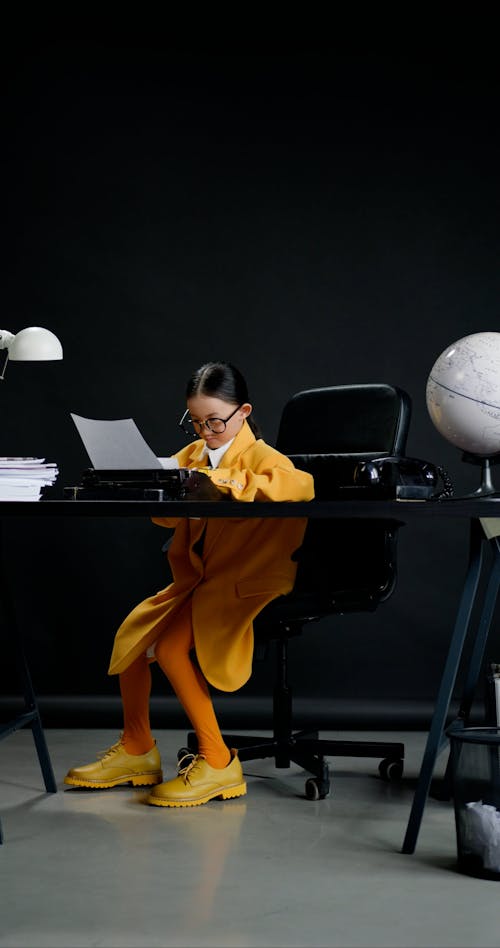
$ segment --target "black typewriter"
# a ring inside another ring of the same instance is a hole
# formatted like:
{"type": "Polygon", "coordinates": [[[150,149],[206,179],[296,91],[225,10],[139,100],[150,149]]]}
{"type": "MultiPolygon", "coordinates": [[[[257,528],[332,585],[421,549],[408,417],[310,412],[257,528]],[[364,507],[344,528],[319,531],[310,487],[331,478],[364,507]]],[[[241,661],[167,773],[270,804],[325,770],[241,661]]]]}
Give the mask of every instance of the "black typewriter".
{"type": "Polygon", "coordinates": [[[115,469],[98,470],[91,468],[84,471],[79,485],[64,488],[64,499],[75,500],[143,500],[166,501],[183,499],[185,492],[185,483],[192,472],[189,468],[178,468],[166,469],[162,468],[144,469],[115,469]]]}

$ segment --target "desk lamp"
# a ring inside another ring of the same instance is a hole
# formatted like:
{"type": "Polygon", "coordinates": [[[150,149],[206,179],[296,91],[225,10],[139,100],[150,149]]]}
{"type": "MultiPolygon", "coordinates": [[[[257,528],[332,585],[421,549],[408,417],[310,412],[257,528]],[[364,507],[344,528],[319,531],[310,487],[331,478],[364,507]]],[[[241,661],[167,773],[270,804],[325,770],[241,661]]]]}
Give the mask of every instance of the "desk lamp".
{"type": "Polygon", "coordinates": [[[62,347],[58,337],[49,330],[39,327],[30,327],[22,330],[16,334],[0,329],[0,349],[6,349],[6,355],[0,380],[4,379],[7,364],[8,360],[15,361],[39,361],[60,360],[64,357],[62,347]]]}

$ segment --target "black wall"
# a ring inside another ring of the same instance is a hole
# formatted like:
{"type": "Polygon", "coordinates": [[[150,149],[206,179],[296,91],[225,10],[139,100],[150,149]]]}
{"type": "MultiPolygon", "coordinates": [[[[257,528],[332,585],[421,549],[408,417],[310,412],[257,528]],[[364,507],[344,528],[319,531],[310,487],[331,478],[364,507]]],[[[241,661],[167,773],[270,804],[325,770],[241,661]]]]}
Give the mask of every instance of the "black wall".
{"type": "MultiPolygon", "coordinates": [[[[1,454],[41,455],[60,464],[59,486],[76,483],[88,461],[68,413],[100,418],[133,417],[156,453],[166,455],[183,445],[177,427],[187,375],[201,362],[219,357],[237,363],[248,379],[257,418],[269,443],[275,438],[282,405],[292,393],[303,388],[349,382],[388,381],[408,390],[415,409],[407,452],[447,466],[459,493],[476,488],[479,474],[434,430],[425,405],[425,381],[436,358],[449,343],[472,332],[498,329],[499,268],[498,263],[499,80],[492,60],[439,47],[389,50],[203,53],[173,50],[160,42],[52,42],[37,38],[5,45],[3,86],[6,144],[3,158],[5,263],[2,287],[2,327],[14,332],[33,324],[53,329],[64,345],[63,363],[10,364],[0,390],[1,454]]],[[[107,678],[106,668],[115,628],[135,602],[166,584],[161,530],[144,520],[41,524],[23,520],[6,526],[8,559],[39,694],[115,695],[118,682],[107,678]]],[[[427,523],[401,530],[399,589],[376,614],[323,621],[294,644],[292,662],[298,677],[296,690],[306,696],[428,701],[435,695],[466,564],[467,532],[465,523],[427,523]]],[[[259,667],[244,694],[257,695],[267,689],[266,673],[259,667]]]]}

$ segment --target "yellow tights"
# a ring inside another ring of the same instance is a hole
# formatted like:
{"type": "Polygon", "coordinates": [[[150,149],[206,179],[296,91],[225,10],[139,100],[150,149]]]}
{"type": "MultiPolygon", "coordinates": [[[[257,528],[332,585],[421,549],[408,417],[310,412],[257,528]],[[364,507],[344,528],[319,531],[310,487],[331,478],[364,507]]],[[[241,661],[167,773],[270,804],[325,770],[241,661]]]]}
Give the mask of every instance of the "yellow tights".
{"type": "MultiPolygon", "coordinates": [[[[215,768],[224,768],[230,762],[230,752],[223,740],[215,714],[207,683],[201,672],[192,662],[190,652],[194,644],[191,616],[191,604],[189,603],[174,618],[156,642],[155,651],[156,660],[172,686],[197,736],[199,752],[205,756],[209,765],[215,768]]],[[[123,743],[127,752],[131,754],[143,754],[148,752],[154,743],[150,727],[149,712],[149,701],[151,689],[151,673],[146,653],[137,658],[119,677],[124,716],[123,743]]]]}

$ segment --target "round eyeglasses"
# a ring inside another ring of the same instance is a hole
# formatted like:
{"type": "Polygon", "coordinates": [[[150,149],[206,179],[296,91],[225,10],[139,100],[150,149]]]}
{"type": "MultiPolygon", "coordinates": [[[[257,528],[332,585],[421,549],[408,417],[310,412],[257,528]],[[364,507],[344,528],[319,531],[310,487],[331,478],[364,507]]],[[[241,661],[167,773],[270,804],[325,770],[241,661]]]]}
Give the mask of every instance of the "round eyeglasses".
{"type": "Polygon", "coordinates": [[[227,424],[230,420],[242,406],[238,405],[228,417],[224,419],[218,418],[210,418],[203,421],[192,420],[188,410],[186,410],[178,424],[187,435],[195,437],[200,434],[203,427],[215,434],[222,434],[226,429],[227,424]]]}

